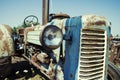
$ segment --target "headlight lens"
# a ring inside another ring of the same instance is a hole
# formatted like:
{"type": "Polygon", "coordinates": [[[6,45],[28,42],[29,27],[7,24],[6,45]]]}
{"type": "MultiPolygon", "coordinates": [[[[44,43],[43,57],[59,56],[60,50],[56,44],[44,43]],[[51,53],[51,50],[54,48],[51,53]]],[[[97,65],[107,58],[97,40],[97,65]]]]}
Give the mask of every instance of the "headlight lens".
{"type": "Polygon", "coordinates": [[[61,29],[60,30],[57,26],[53,25],[49,25],[47,26],[46,26],[42,33],[41,42],[43,46],[50,49],[54,49],[58,48],[61,44],[63,39],[63,35],[61,29]]]}

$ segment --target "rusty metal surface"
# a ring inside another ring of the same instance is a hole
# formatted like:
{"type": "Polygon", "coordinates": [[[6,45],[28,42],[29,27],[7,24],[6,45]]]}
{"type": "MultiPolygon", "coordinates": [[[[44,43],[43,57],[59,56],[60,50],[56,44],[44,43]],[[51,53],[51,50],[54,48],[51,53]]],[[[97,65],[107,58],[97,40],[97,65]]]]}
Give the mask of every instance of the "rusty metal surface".
{"type": "Polygon", "coordinates": [[[105,17],[96,15],[83,15],[82,18],[82,26],[85,27],[98,26],[109,26],[110,24],[110,23],[105,17]]]}
{"type": "Polygon", "coordinates": [[[44,73],[47,72],[48,72],[45,68],[39,65],[32,60],[31,60],[26,56],[23,54],[22,56],[26,59],[36,67],[39,69],[40,69],[40,71],[50,79],[50,77],[44,73]]]}
{"type": "Polygon", "coordinates": [[[111,46],[111,48],[109,60],[113,63],[119,67],[120,65],[120,47],[119,43],[115,44],[114,42],[111,46]]]}
{"type": "Polygon", "coordinates": [[[12,37],[12,28],[11,30],[10,26],[6,25],[0,25],[0,57],[9,56],[13,54],[14,54],[13,40],[12,37]]]}
{"type": "MultiPolygon", "coordinates": [[[[70,41],[66,41],[66,54],[65,58],[66,58],[64,66],[64,73],[65,77],[63,77],[67,80],[69,79],[71,80],[75,80],[75,79],[77,80],[78,79],[74,76],[77,76],[77,72],[76,74],[75,71],[77,64],[75,64],[75,60],[77,63],[78,54],[77,49],[76,51],[73,47],[72,49],[73,45],[76,49],[80,47],[76,47],[80,43],[77,43],[78,36],[81,37],[79,33],[81,29],[77,29],[78,28],[77,26],[81,27],[82,24],[82,28],[87,29],[87,30],[83,32],[86,33],[82,35],[85,37],[88,37],[83,39],[86,40],[86,43],[87,44],[90,44],[88,43],[87,42],[90,41],[91,44],[89,47],[89,45],[86,48],[90,47],[88,52],[91,52],[91,46],[92,44],[95,51],[96,49],[98,52],[99,55],[99,53],[101,54],[101,52],[99,51],[98,50],[103,50],[103,53],[105,49],[105,54],[104,54],[100,55],[102,56],[96,55],[97,53],[95,53],[91,54],[92,57],[89,57],[87,56],[83,58],[87,58],[91,58],[96,60],[92,60],[90,59],[89,62],[93,62],[92,61],[97,63],[97,62],[99,63],[100,61],[104,61],[107,63],[107,58],[103,56],[108,56],[108,52],[106,50],[108,49],[107,45],[105,44],[109,43],[110,27],[109,29],[110,23],[106,18],[105,18],[101,16],[93,15],[83,15],[82,18],[78,17],[77,18],[73,17],[75,18],[70,18],[63,21],[65,23],[62,23],[62,20],[56,19],[54,19],[52,20],[53,24],[60,26],[62,29],[66,29],[66,33],[65,34],[68,36],[71,36],[72,34],[72,42],[70,41]],[[70,33],[67,35],[67,30],[70,33]],[[79,20],[81,19],[82,21],[80,22],[79,20]],[[78,30],[79,32],[76,31],[76,29],[78,30]],[[107,48],[104,48],[105,45],[107,48]],[[100,43],[100,44],[98,43],[99,41],[100,43]],[[97,58],[98,60],[95,59],[97,58]],[[75,41],[75,45],[74,43],[75,41]],[[101,47],[102,45],[102,49],[101,47]],[[96,48],[100,48],[98,49],[96,48]],[[74,52],[74,56],[73,54],[74,52]],[[95,46],[97,47],[94,47],[95,46]],[[72,66],[73,65],[75,66],[72,66]]],[[[103,62],[103,63],[95,65],[92,65],[92,68],[95,66],[100,66],[93,69],[90,69],[88,70],[94,71],[95,69],[97,70],[102,68],[104,70],[102,70],[98,72],[92,73],[94,74],[87,74],[86,76],[93,75],[96,73],[96,74],[103,73],[98,76],[99,75],[94,75],[97,76],[97,78],[96,79],[101,76],[105,75],[106,78],[106,70],[108,70],[104,67],[108,64],[103,64],[105,63],[103,62]],[[104,73],[100,72],[103,71],[104,71],[104,73]]],[[[86,46],[85,44],[84,49],[85,47],[86,46]]],[[[95,78],[96,77],[92,78],[95,79],[95,78]]],[[[87,60],[86,63],[88,62],[87,60]]],[[[85,76],[85,74],[83,75],[85,76]]]]}

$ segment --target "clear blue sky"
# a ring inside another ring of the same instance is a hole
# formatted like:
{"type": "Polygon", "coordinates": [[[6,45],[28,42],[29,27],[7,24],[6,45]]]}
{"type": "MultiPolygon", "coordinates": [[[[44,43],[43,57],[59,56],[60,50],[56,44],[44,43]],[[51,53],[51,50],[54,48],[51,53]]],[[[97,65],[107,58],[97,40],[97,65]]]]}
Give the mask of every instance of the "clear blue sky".
{"type": "MultiPolygon", "coordinates": [[[[109,20],[111,21],[112,25],[112,34],[114,35],[119,34],[120,36],[120,29],[119,31],[120,23],[120,0],[51,0],[50,3],[50,13],[58,13],[63,12],[61,13],[66,13],[73,17],[74,16],[78,16],[88,14],[95,14],[104,16],[109,20]]],[[[39,22],[42,23],[42,0],[0,0],[0,24],[7,24],[13,27],[16,26],[21,25],[25,17],[32,14],[32,15],[36,15],[39,19],[39,22]]]]}

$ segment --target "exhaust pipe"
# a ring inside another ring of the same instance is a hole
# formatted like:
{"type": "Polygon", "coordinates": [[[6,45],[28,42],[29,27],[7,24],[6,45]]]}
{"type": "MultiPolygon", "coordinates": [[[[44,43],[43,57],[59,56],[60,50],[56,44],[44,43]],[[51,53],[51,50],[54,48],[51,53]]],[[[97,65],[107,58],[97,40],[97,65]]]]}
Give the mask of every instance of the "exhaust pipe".
{"type": "Polygon", "coordinates": [[[42,18],[42,23],[43,25],[47,23],[49,20],[49,0],[43,0],[43,5],[42,18]]]}

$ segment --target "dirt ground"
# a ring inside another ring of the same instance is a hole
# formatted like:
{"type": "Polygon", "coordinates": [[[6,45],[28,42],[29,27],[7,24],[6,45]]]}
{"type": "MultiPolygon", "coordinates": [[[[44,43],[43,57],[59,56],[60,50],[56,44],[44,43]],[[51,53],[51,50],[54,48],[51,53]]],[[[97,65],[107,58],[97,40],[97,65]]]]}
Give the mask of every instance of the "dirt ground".
{"type": "Polygon", "coordinates": [[[49,80],[47,79],[46,78],[42,73],[41,75],[40,71],[27,61],[23,58],[17,57],[12,57],[12,67],[11,74],[5,78],[4,79],[0,79],[1,80],[49,80]]]}

